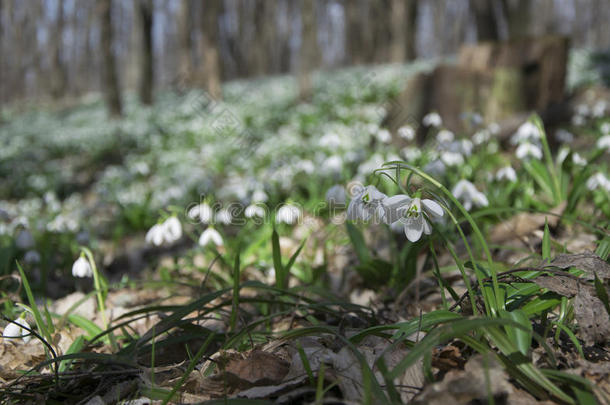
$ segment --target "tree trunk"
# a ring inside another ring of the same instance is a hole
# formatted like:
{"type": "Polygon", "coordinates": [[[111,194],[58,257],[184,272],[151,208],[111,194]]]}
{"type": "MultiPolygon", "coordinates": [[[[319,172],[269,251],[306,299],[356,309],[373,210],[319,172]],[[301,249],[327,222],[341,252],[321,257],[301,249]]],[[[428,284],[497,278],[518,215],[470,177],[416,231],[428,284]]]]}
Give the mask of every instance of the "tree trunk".
{"type": "Polygon", "coordinates": [[[299,90],[300,100],[309,100],[312,94],[312,80],[311,76],[316,56],[316,49],[317,35],[315,13],[315,0],[302,0],[301,5],[302,32],[301,33],[301,46],[299,56],[299,70],[298,74],[299,90]]]}
{"type": "Polygon", "coordinates": [[[364,49],[364,42],[363,25],[360,16],[360,0],[344,0],[344,6],[346,18],[346,46],[348,57],[348,61],[352,64],[361,64],[365,62],[364,49]]]}
{"type": "Polygon", "coordinates": [[[203,13],[201,33],[202,36],[200,44],[201,48],[201,55],[203,59],[203,82],[205,90],[209,93],[211,97],[218,100],[222,99],[221,76],[220,57],[218,39],[218,19],[221,12],[222,4],[222,0],[207,0],[203,5],[203,13]]]}
{"type": "Polygon", "coordinates": [[[495,41],[499,40],[499,34],[497,20],[494,14],[493,5],[491,0],[471,0],[470,5],[475,17],[477,33],[477,38],[479,42],[484,41],[495,41]]]}
{"type": "Polygon", "coordinates": [[[62,42],[63,36],[64,19],[63,0],[59,0],[57,4],[57,18],[51,42],[51,63],[52,67],[51,80],[51,94],[54,99],[58,99],[64,96],[66,83],[66,74],[64,66],[61,59],[61,54],[63,46],[62,42]]]}
{"type": "Polygon", "coordinates": [[[406,0],[406,19],[405,17],[406,24],[406,36],[405,41],[406,49],[405,54],[406,60],[412,60],[416,58],[416,38],[417,28],[418,6],[418,0],[406,0]]]}
{"type": "Polygon", "coordinates": [[[529,34],[530,20],[530,0],[501,0],[502,9],[507,21],[509,38],[513,39],[523,37],[527,37],[529,34]]]}
{"type": "Polygon", "coordinates": [[[406,0],[391,0],[390,30],[391,40],[389,54],[389,61],[393,63],[404,63],[406,55],[406,46],[405,42],[406,38],[406,0]]]}
{"type": "Polygon", "coordinates": [[[138,21],[137,25],[139,29],[140,53],[138,61],[139,65],[138,88],[139,99],[142,104],[149,105],[153,105],[153,87],[154,73],[153,69],[154,65],[153,58],[152,35],[153,17],[153,4],[152,0],[135,0],[136,4],[135,9],[138,17],[138,21]]]}
{"type": "Polygon", "coordinates": [[[102,75],[102,85],[109,114],[113,117],[118,117],[122,115],[122,106],[116,66],[115,56],[112,48],[113,40],[111,11],[112,5],[112,0],[98,0],[99,13],[100,19],[100,35],[102,59],[103,60],[101,69],[102,75]]]}
{"type": "Polygon", "coordinates": [[[193,68],[191,53],[192,42],[191,37],[191,14],[192,10],[190,0],[181,0],[181,3],[179,12],[178,41],[179,63],[179,77],[178,84],[183,86],[189,83],[191,79],[193,68]]]}

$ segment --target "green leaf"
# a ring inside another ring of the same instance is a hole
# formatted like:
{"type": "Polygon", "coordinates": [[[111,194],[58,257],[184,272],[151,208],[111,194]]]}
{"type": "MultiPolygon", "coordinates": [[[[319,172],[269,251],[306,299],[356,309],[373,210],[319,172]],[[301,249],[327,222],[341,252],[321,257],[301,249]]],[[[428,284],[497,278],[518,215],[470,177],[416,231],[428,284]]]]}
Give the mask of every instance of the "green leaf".
{"type": "Polygon", "coordinates": [[[232,308],[230,318],[230,330],[234,331],[236,330],[238,310],[239,310],[239,302],[240,280],[240,252],[238,251],[236,255],[233,270],[233,285],[232,308]]]}
{"type": "Polygon", "coordinates": [[[506,311],[500,311],[501,317],[515,321],[524,327],[524,329],[510,326],[505,326],[504,328],[511,339],[517,346],[517,347],[522,354],[527,356],[531,346],[532,336],[532,325],[527,315],[524,311],[516,309],[510,312],[506,311]]]}
{"type": "Polygon", "coordinates": [[[609,299],[608,294],[606,289],[595,273],[594,272],[595,280],[594,278],[594,283],[596,291],[596,293],[598,297],[602,302],[608,314],[610,315],[610,310],[609,299]]]}
{"type": "Polygon", "coordinates": [[[290,270],[292,267],[303,248],[305,244],[307,239],[304,239],[301,243],[299,247],[291,257],[289,261],[285,267],[285,271],[286,275],[290,275],[290,270]]]}
{"type": "MultiPolygon", "coordinates": [[[[76,338],[69,347],[65,354],[72,354],[80,352],[84,346],[85,338],[81,335],[76,338]]],[[[67,360],[61,362],[58,370],[60,373],[65,371],[69,369],[73,361],[74,360],[67,360]]]]}
{"type": "Polygon", "coordinates": [[[542,259],[545,260],[550,260],[551,258],[551,246],[550,233],[548,225],[548,221],[546,217],[545,218],[545,224],[543,236],[542,241],[542,259]]]}
{"type": "Polygon", "coordinates": [[[70,314],[67,319],[73,324],[87,332],[87,337],[86,335],[87,340],[92,340],[96,336],[102,333],[104,331],[100,327],[90,320],[86,318],[76,314],[70,314]]]}
{"type": "Polygon", "coordinates": [[[352,245],[354,248],[358,257],[360,263],[367,263],[370,259],[370,254],[365,242],[362,232],[352,223],[350,221],[346,221],[346,229],[352,245]]]}
{"type": "Polygon", "coordinates": [[[276,278],[276,288],[284,288],[285,281],[284,278],[284,271],[281,258],[281,252],[280,248],[279,235],[274,227],[272,235],[272,251],[273,261],[276,278]]]}

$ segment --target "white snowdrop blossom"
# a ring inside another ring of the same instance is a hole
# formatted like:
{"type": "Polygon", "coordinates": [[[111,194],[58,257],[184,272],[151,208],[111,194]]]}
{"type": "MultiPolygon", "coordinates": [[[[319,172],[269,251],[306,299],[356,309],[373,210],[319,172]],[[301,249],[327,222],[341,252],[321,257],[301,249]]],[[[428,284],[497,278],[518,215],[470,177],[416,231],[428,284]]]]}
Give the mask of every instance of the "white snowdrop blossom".
{"type": "Polygon", "coordinates": [[[597,172],[588,179],[586,185],[589,190],[595,190],[601,187],[603,189],[608,192],[610,192],[610,181],[602,172],[597,172]]]}
{"type": "Polygon", "coordinates": [[[263,218],[265,215],[265,208],[260,205],[254,204],[250,204],[252,205],[247,206],[244,212],[245,217],[248,218],[256,218],[254,217],[263,218]]]}
{"type": "Polygon", "coordinates": [[[445,165],[450,166],[460,166],[465,163],[464,162],[464,157],[459,153],[446,151],[448,152],[445,152],[441,153],[441,159],[445,165]]]}
{"type": "Polygon", "coordinates": [[[403,157],[408,161],[412,161],[416,160],[420,158],[422,154],[420,149],[415,147],[404,147],[400,152],[403,157]]]}
{"type": "Polygon", "coordinates": [[[542,150],[538,146],[528,142],[520,144],[515,153],[517,158],[522,160],[528,158],[542,159],[542,150]]]}
{"type": "Polygon", "coordinates": [[[536,125],[529,121],[527,121],[520,126],[515,134],[511,137],[511,141],[512,145],[521,144],[525,142],[531,143],[532,142],[537,142],[542,136],[539,129],[536,125]]]}
{"type": "Polygon", "coordinates": [[[425,126],[432,127],[440,127],[442,124],[442,119],[440,115],[436,112],[430,112],[424,116],[422,122],[425,126]]]}
{"type": "Polygon", "coordinates": [[[465,180],[461,180],[453,187],[452,193],[456,199],[458,199],[463,205],[465,209],[469,211],[473,206],[482,207],[486,207],[489,203],[487,197],[483,193],[476,189],[475,185],[469,181],[465,180]]]}
{"type": "Polygon", "coordinates": [[[411,141],[414,140],[415,136],[415,131],[413,127],[409,125],[404,125],[397,130],[397,133],[399,137],[407,141],[411,141]]]}
{"type": "Polygon", "coordinates": [[[29,331],[24,328],[31,329],[30,325],[28,324],[26,320],[20,317],[15,320],[14,323],[10,323],[5,327],[2,335],[4,339],[23,339],[24,343],[28,343],[31,338],[29,331]]]}
{"type": "Polygon", "coordinates": [[[472,141],[473,141],[475,145],[480,145],[486,142],[491,138],[491,134],[489,130],[485,129],[476,132],[472,137],[472,141]]]}
{"type": "Polygon", "coordinates": [[[514,182],[517,181],[517,177],[516,172],[511,166],[507,166],[498,170],[495,176],[496,180],[500,181],[502,180],[506,180],[510,182],[514,182]]]}
{"type": "Polygon", "coordinates": [[[295,166],[295,168],[299,171],[301,171],[307,174],[311,174],[315,171],[315,167],[314,163],[310,160],[302,160],[298,162],[297,162],[295,166]]]}
{"type": "Polygon", "coordinates": [[[338,147],[341,146],[342,142],[340,136],[335,133],[331,132],[331,133],[324,134],[319,140],[318,142],[319,146],[328,148],[333,149],[338,147]]]}
{"type": "Polygon", "coordinates": [[[595,103],[595,104],[592,109],[592,115],[596,118],[600,118],[604,116],[607,108],[607,102],[604,100],[600,100],[595,103]]]}
{"type": "Polygon", "coordinates": [[[494,122],[490,124],[489,124],[487,128],[490,132],[492,135],[496,135],[500,133],[501,129],[500,125],[498,123],[494,122]]]}
{"type": "Polygon", "coordinates": [[[337,155],[332,155],[334,156],[329,157],[322,162],[321,168],[324,173],[340,173],[343,167],[343,161],[341,157],[337,155]]]}
{"type": "Polygon", "coordinates": [[[354,221],[360,220],[367,221],[372,218],[381,219],[383,218],[385,214],[382,202],[387,196],[381,192],[373,185],[369,185],[359,190],[350,202],[347,212],[347,219],[354,221]]]}
{"type": "Polygon", "coordinates": [[[423,234],[429,235],[433,231],[428,221],[430,219],[443,217],[444,213],[442,207],[435,201],[428,199],[412,198],[406,195],[402,194],[386,198],[383,202],[385,213],[385,222],[391,225],[397,222],[402,224],[407,239],[412,242],[418,241],[423,234]]]}
{"type": "Polygon", "coordinates": [[[581,126],[585,124],[586,120],[586,119],[584,116],[580,115],[574,115],[571,120],[572,125],[577,126],[581,126]]]}
{"type": "Polygon", "coordinates": [[[590,113],[590,109],[588,105],[584,104],[579,104],[575,109],[576,114],[587,117],[590,113]]]}
{"type": "Polygon", "coordinates": [[[391,143],[392,139],[391,134],[387,129],[379,129],[376,134],[376,138],[381,142],[386,144],[391,143]]]}
{"type": "Polygon", "coordinates": [[[72,275],[75,277],[84,278],[93,277],[93,271],[89,262],[85,257],[81,256],[73,263],[72,270],[72,275]]]}
{"type": "Polygon", "coordinates": [[[461,152],[464,156],[469,156],[472,154],[473,146],[474,148],[473,142],[467,139],[462,139],[459,143],[459,148],[461,152]]]}
{"type": "Polygon", "coordinates": [[[276,219],[277,223],[283,223],[291,225],[297,222],[301,216],[301,210],[296,206],[288,204],[281,206],[278,210],[276,215],[276,219]]]}
{"type": "Polygon", "coordinates": [[[28,250],[24,255],[24,261],[27,263],[32,264],[36,264],[41,262],[41,255],[35,250],[28,250]]]}
{"type": "Polygon", "coordinates": [[[225,208],[218,211],[215,216],[215,222],[220,224],[227,225],[231,224],[232,220],[232,216],[230,211],[225,208]]]}
{"type": "Polygon", "coordinates": [[[203,231],[198,241],[198,244],[203,247],[207,246],[210,242],[217,246],[223,246],[224,242],[222,237],[218,231],[211,227],[209,227],[203,231]]]}
{"type": "Polygon", "coordinates": [[[200,223],[207,224],[211,221],[213,214],[212,208],[205,202],[204,202],[190,209],[187,214],[191,219],[199,219],[200,223]]]}
{"type": "Polygon", "coordinates": [[[439,131],[436,137],[437,142],[441,143],[442,144],[449,143],[453,141],[455,137],[454,133],[448,130],[444,129],[440,131],[439,131]]]}
{"type": "Polygon", "coordinates": [[[600,127],[600,131],[601,131],[603,135],[610,135],[610,122],[604,122],[600,127]]]}
{"type": "Polygon", "coordinates": [[[166,243],[171,244],[182,238],[182,226],[177,217],[171,216],[164,221],[163,223],[157,224],[150,228],[145,237],[146,242],[155,246],[160,246],[166,243]]]}
{"type": "Polygon", "coordinates": [[[443,176],[446,171],[446,166],[441,159],[436,159],[427,164],[424,168],[424,171],[429,174],[433,176],[443,176]]]}
{"type": "Polygon", "coordinates": [[[265,202],[268,200],[268,196],[267,195],[263,190],[259,189],[258,189],[253,192],[253,194],[251,200],[256,203],[257,202],[265,202]]]}
{"type": "Polygon", "coordinates": [[[18,233],[15,239],[15,243],[16,247],[20,249],[25,250],[32,248],[35,244],[34,239],[31,232],[27,229],[21,229],[18,233]]]}
{"type": "Polygon", "coordinates": [[[609,135],[605,135],[598,139],[596,143],[596,147],[600,149],[610,150],[610,133],[609,135]]]}
{"type": "Polygon", "coordinates": [[[572,156],[572,160],[574,164],[580,166],[584,166],[587,164],[587,160],[578,154],[579,153],[574,152],[572,156]]]}
{"type": "Polygon", "coordinates": [[[565,143],[570,143],[574,140],[574,135],[570,132],[564,129],[560,129],[556,131],[555,136],[560,142],[565,143]]]}

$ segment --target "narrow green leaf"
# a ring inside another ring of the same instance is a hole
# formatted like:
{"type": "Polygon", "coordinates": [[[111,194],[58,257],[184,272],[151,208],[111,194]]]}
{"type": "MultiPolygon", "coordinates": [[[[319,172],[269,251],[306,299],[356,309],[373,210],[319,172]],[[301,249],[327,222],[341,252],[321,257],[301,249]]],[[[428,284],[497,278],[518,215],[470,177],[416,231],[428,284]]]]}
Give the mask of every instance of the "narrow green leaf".
{"type": "MultiPolygon", "coordinates": [[[[72,354],[80,352],[84,346],[85,340],[83,336],[78,336],[71,344],[65,354],[72,354]]],[[[65,371],[69,369],[73,361],[74,360],[67,360],[61,362],[58,370],[60,373],[65,371]]]]}
{"type": "Polygon", "coordinates": [[[551,244],[550,233],[548,225],[548,221],[546,217],[545,218],[545,224],[543,236],[542,241],[542,259],[545,260],[550,260],[551,258],[551,244]]]}
{"type": "Polygon", "coordinates": [[[610,315],[610,310],[609,299],[607,291],[602,282],[598,278],[596,273],[594,273],[595,279],[594,278],[594,283],[596,291],[596,293],[598,297],[602,302],[608,314],[610,315]]]}
{"type": "Polygon", "coordinates": [[[354,248],[358,257],[360,263],[367,263],[370,259],[370,254],[365,242],[362,232],[352,223],[350,221],[346,221],[346,229],[352,245],[354,248]]]}
{"type": "Polygon", "coordinates": [[[276,278],[276,287],[281,289],[284,285],[284,271],[281,258],[281,252],[280,248],[279,235],[274,227],[272,235],[272,251],[273,261],[276,278]]]}
{"type": "Polygon", "coordinates": [[[239,303],[240,281],[240,255],[239,250],[236,255],[233,270],[233,290],[232,305],[232,309],[230,317],[230,330],[234,332],[236,330],[238,310],[239,310],[239,303]]]}

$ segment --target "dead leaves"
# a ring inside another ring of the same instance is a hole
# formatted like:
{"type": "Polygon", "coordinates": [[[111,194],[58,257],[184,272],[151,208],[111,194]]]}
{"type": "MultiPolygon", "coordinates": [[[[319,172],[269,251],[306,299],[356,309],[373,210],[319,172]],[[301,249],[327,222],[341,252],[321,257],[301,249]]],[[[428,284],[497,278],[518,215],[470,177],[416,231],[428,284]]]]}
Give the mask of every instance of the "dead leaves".
{"type": "Polygon", "coordinates": [[[579,326],[579,334],[585,344],[604,343],[610,339],[610,317],[602,301],[598,296],[595,287],[590,281],[594,280],[596,274],[607,292],[610,279],[610,265],[593,253],[587,252],[578,254],[562,254],[558,256],[549,263],[544,263],[538,268],[542,270],[559,269],[563,271],[554,271],[549,275],[542,275],[533,280],[537,285],[561,295],[573,299],[573,303],[576,320],[579,326]],[[575,267],[586,272],[582,277],[578,277],[564,270],[575,267]]]}

